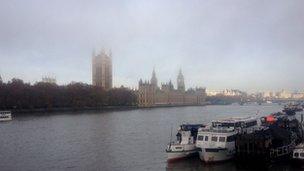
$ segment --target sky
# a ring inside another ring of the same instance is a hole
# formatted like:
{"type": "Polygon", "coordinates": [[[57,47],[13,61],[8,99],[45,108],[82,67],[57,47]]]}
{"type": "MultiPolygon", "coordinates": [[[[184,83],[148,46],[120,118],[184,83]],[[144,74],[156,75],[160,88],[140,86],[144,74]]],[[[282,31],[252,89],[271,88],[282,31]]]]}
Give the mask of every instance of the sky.
{"type": "Polygon", "coordinates": [[[55,76],[58,84],[67,84],[72,81],[83,82],[91,84],[91,56],[93,50],[111,49],[113,56],[113,80],[114,86],[136,87],[140,78],[149,80],[154,66],[159,83],[172,80],[175,85],[178,71],[181,67],[184,75],[186,87],[205,87],[213,90],[226,89],[238,89],[246,91],[289,90],[304,90],[303,68],[304,60],[304,1],[300,0],[198,0],[149,0],[144,1],[136,0],[113,0],[109,1],[99,0],[0,0],[0,74],[3,80],[8,81],[15,77],[22,79],[26,82],[34,83],[41,80],[42,76],[48,75],[55,76]]]}

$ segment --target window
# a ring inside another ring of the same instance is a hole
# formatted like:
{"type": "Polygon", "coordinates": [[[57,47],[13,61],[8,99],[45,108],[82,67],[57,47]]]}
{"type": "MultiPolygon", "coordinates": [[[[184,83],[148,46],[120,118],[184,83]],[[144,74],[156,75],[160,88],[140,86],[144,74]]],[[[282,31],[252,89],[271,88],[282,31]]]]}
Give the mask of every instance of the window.
{"type": "Polygon", "coordinates": [[[213,137],[212,136],[211,141],[217,142],[218,138],[219,137],[213,137]]]}
{"type": "Polygon", "coordinates": [[[294,156],[297,157],[299,156],[299,153],[294,153],[294,156]]]}
{"type": "Polygon", "coordinates": [[[225,142],[225,137],[219,137],[219,142],[225,142]]]}
{"type": "Polygon", "coordinates": [[[300,156],[303,157],[304,157],[304,153],[300,153],[300,156]]]}
{"type": "Polygon", "coordinates": [[[205,136],[205,141],[208,141],[208,136],[205,136]]]}
{"type": "Polygon", "coordinates": [[[198,136],[197,140],[203,141],[204,140],[204,136],[198,136]]]}
{"type": "Polygon", "coordinates": [[[246,127],[249,127],[257,125],[257,121],[254,121],[246,123],[246,127]]]}

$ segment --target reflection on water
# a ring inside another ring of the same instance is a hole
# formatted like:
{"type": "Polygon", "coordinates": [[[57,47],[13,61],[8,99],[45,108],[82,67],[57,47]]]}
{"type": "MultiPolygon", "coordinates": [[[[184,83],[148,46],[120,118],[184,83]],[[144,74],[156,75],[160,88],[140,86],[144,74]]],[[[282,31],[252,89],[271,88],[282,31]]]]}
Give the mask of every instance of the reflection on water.
{"type": "Polygon", "coordinates": [[[168,163],[167,164],[166,170],[169,171],[197,171],[201,170],[208,171],[232,171],[237,170],[236,167],[236,166],[233,162],[227,161],[229,162],[225,162],[214,164],[206,164],[201,161],[198,157],[194,157],[192,158],[186,159],[168,163]]]}
{"type": "Polygon", "coordinates": [[[206,164],[201,161],[198,157],[192,157],[194,158],[185,159],[173,162],[167,163],[166,170],[169,171],[254,171],[258,170],[263,171],[261,170],[278,171],[290,171],[288,170],[296,171],[303,171],[304,167],[303,166],[299,166],[293,165],[289,162],[285,162],[275,163],[267,166],[263,166],[262,167],[260,163],[256,163],[253,167],[253,165],[239,165],[234,161],[230,161],[212,164],[206,164]]]}

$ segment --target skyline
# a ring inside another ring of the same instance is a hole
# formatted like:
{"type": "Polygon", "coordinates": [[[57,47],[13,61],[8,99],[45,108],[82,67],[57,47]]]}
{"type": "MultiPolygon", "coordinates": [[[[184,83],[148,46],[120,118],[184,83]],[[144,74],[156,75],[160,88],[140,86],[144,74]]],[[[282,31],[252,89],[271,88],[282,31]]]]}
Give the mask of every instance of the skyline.
{"type": "Polygon", "coordinates": [[[304,90],[304,81],[300,75],[304,70],[302,66],[304,59],[303,39],[304,35],[302,17],[304,13],[304,1],[265,1],[245,2],[240,0],[228,1],[155,1],[151,2],[135,1],[91,1],[85,3],[81,1],[42,1],[30,0],[25,2],[13,1],[0,1],[0,21],[2,26],[0,30],[0,75],[5,82],[15,77],[22,79],[26,82],[35,82],[41,80],[42,76],[50,74],[56,76],[58,84],[66,84],[72,81],[78,81],[91,84],[91,55],[94,48],[98,50],[103,47],[112,49],[113,57],[113,82],[116,87],[122,85],[130,87],[136,87],[140,78],[150,78],[154,65],[159,82],[165,82],[171,79],[176,87],[176,77],[181,67],[185,78],[186,88],[193,87],[205,87],[209,89],[238,89],[246,91],[291,90],[304,90]]]}

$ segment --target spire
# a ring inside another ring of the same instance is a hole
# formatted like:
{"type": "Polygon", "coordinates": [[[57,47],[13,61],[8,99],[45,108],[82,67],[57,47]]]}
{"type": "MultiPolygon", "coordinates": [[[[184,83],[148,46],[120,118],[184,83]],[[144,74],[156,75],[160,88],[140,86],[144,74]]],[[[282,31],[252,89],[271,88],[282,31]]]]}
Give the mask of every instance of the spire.
{"type": "Polygon", "coordinates": [[[155,71],[155,67],[154,67],[152,72],[152,76],[150,82],[151,80],[151,84],[156,87],[158,86],[156,75],[155,71]]]}
{"type": "Polygon", "coordinates": [[[179,73],[177,79],[177,89],[180,91],[185,91],[184,77],[182,73],[182,71],[180,68],[179,73]]]}
{"type": "Polygon", "coordinates": [[[182,69],[180,67],[179,71],[179,75],[182,75],[182,69]]]}

